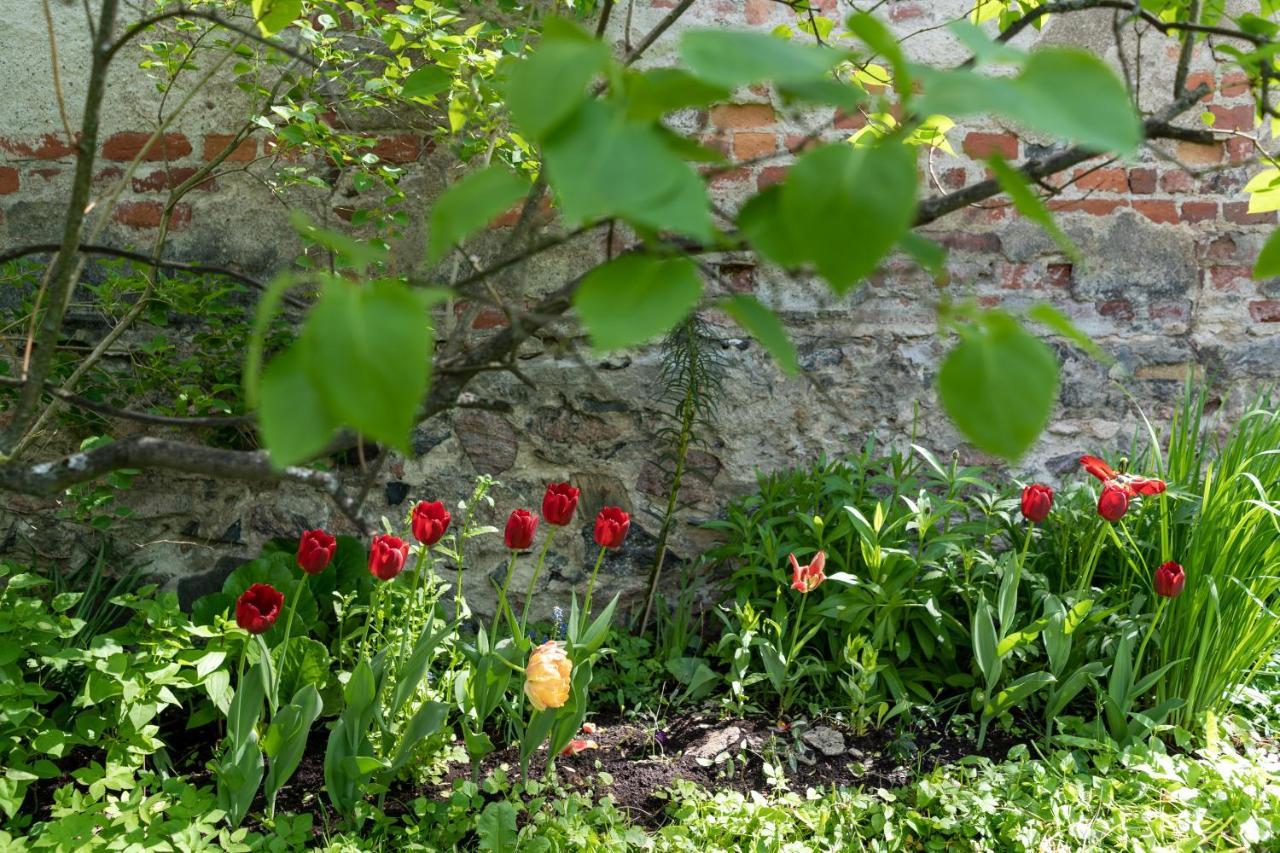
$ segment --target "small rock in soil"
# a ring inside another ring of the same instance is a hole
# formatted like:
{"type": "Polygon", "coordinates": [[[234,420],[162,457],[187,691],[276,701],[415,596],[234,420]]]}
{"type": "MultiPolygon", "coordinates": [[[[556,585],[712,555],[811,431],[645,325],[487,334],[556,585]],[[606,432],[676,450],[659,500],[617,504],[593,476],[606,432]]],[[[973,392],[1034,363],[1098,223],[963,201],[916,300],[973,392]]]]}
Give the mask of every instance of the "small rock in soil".
{"type": "Polygon", "coordinates": [[[819,726],[804,733],[803,740],[807,745],[827,757],[839,756],[845,753],[846,747],[843,735],[838,731],[829,727],[819,726]]]}
{"type": "Polygon", "coordinates": [[[706,741],[689,750],[689,754],[696,758],[712,758],[719,754],[727,751],[737,745],[742,739],[743,734],[741,729],[735,726],[731,726],[712,734],[706,741]]]}

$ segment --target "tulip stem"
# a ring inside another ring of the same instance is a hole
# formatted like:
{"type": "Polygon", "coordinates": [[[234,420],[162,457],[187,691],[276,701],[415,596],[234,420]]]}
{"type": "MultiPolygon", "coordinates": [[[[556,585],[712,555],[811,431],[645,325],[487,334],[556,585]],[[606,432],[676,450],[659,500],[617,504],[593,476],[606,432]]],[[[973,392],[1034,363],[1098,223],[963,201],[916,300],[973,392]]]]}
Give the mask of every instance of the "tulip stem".
{"type": "Polygon", "coordinates": [[[288,649],[289,642],[291,637],[291,629],[301,593],[308,577],[307,573],[303,571],[295,586],[289,611],[286,617],[283,640],[280,646],[280,657],[279,666],[276,671],[276,682],[273,690],[278,692],[280,679],[288,649]]]}
{"type": "Polygon", "coordinates": [[[520,631],[522,637],[527,629],[528,616],[537,581],[553,539],[560,528],[554,525],[550,531],[539,554],[529,585],[520,621],[520,631]]]}
{"type": "Polygon", "coordinates": [[[424,560],[428,552],[428,546],[422,545],[419,551],[415,567],[415,586],[406,597],[407,601],[402,621],[403,625],[400,635],[400,643],[395,664],[394,672],[398,672],[403,664],[407,651],[407,639],[410,634],[416,634],[418,626],[418,614],[411,614],[409,608],[419,603],[423,585],[421,581],[424,560]]]}
{"type": "Polygon", "coordinates": [[[1146,648],[1154,632],[1169,598],[1161,596],[1155,612],[1147,631],[1139,647],[1134,663],[1132,671],[1135,681],[1141,673],[1141,665],[1146,648]]]}
{"type": "Polygon", "coordinates": [[[504,612],[508,611],[507,596],[509,586],[512,579],[518,554],[518,550],[512,549],[504,581],[499,591],[498,606],[495,611],[491,633],[496,639],[499,620],[504,612]]]}
{"type": "Polygon", "coordinates": [[[600,550],[590,578],[584,603],[583,614],[584,620],[589,621],[591,610],[591,604],[592,596],[598,573],[601,566],[607,550],[606,546],[602,546],[600,550]]]}
{"type": "Polygon", "coordinates": [[[374,618],[375,606],[379,600],[379,594],[382,587],[379,583],[374,589],[370,595],[369,602],[367,609],[365,624],[361,640],[358,646],[358,654],[364,655],[369,634],[370,626],[374,618]]]}

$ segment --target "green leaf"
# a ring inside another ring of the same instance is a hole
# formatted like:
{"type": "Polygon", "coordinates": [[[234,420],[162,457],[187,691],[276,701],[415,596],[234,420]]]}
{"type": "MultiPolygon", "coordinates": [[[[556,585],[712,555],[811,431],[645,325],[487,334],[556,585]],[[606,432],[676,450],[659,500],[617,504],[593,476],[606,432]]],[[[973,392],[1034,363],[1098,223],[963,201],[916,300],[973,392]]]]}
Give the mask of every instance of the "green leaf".
{"type": "Polygon", "coordinates": [[[548,179],[559,196],[565,219],[575,224],[612,216],[622,216],[640,227],[681,233],[708,242],[713,234],[705,186],[701,178],[668,145],[661,134],[649,124],[630,120],[619,106],[593,101],[585,105],[542,146],[548,179]]]}
{"type": "Polygon", "coordinates": [[[916,183],[915,151],[894,141],[856,148],[846,144],[827,145],[809,152],[796,161],[782,187],[778,211],[787,235],[786,245],[815,266],[839,294],[847,291],[852,285],[874,271],[884,257],[907,232],[914,218],[916,183]]]}
{"type": "Polygon", "coordinates": [[[967,70],[943,71],[917,67],[917,74],[924,82],[924,94],[915,109],[921,114],[944,114],[953,118],[984,113],[999,114],[1024,125],[1102,151],[1133,152],[1143,137],[1143,130],[1122,82],[1102,60],[1080,49],[1048,48],[1031,53],[1017,77],[990,77],[967,70]]]}
{"type": "Polygon", "coordinates": [[[850,31],[871,48],[872,52],[887,59],[892,67],[894,89],[904,100],[908,99],[912,91],[912,85],[907,63],[899,43],[899,37],[893,33],[879,20],[870,14],[860,12],[851,16],[847,23],[850,31]]]}
{"type": "Polygon", "coordinates": [[[1259,279],[1269,278],[1280,275],[1280,230],[1277,230],[1268,238],[1260,252],[1253,271],[1254,278],[1259,279]]]}
{"type": "Polygon", "coordinates": [[[662,335],[694,309],[701,295],[703,287],[696,265],[686,258],[661,259],[639,254],[627,254],[592,270],[584,279],[574,296],[574,305],[579,317],[589,332],[596,349],[604,351],[640,344],[662,335]]]}
{"type": "MultiPolygon", "coordinates": [[[[284,651],[280,661],[280,696],[293,695],[312,685],[318,691],[324,687],[330,676],[331,660],[327,648],[321,643],[309,637],[295,635],[290,637],[288,649],[284,651]]],[[[295,630],[300,626],[294,625],[295,630]]]]}
{"type": "Polygon", "coordinates": [[[965,437],[979,449],[1015,461],[1030,447],[1048,422],[1057,391],[1058,367],[1053,351],[1038,339],[1024,331],[1012,317],[998,310],[983,314],[975,325],[961,328],[961,340],[945,358],[938,375],[939,396],[946,411],[965,437]]]}
{"type": "Polygon", "coordinates": [[[305,461],[322,451],[328,444],[339,424],[331,415],[311,379],[302,347],[296,342],[276,356],[262,372],[259,389],[258,426],[264,444],[270,452],[273,466],[280,468],[305,461]]]}
{"type": "Polygon", "coordinates": [[[575,25],[561,18],[552,16],[544,20],[543,40],[531,56],[511,66],[505,89],[508,109],[513,120],[530,140],[541,141],[588,99],[586,87],[610,62],[609,49],[604,43],[591,37],[575,25]]]}
{"type": "Polygon", "coordinates": [[[488,804],[478,818],[476,825],[476,832],[479,839],[478,849],[495,853],[514,853],[517,849],[517,830],[515,809],[508,801],[502,800],[488,804]]]}
{"type": "Polygon", "coordinates": [[[1041,671],[1028,674],[1020,678],[1006,689],[999,692],[985,707],[984,714],[989,717],[995,717],[1016,706],[1035,692],[1056,680],[1051,673],[1041,671]]]}
{"type": "Polygon", "coordinates": [[[361,284],[337,278],[329,279],[320,300],[308,318],[303,338],[306,344],[306,363],[311,379],[331,417],[379,441],[407,452],[409,435],[418,418],[418,409],[427,391],[433,337],[427,308],[430,296],[396,281],[384,280],[361,284]]]}
{"type": "Polygon", "coordinates": [[[759,192],[744,203],[738,213],[737,223],[740,230],[753,247],[767,258],[781,266],[791,268],[803,265],[804,257],[791,241],[781,213],[782,184],[774,184],[759,192]]]}
{"type": "Polygon", "coordinates": [[[791,375],[799,374],[800,368],[795,349],[777,315],[749,294],[738,294],[719,303],[719,307],[728,314],[760,343],[775,359],[784,373],[791,375]]]}
{"type": "Polygon", "coordinates": [[[942,278],[946,272],[947,251],[942,245],[913,231],[907,231],[900,240],[899,245],[920,267],[933,275],[936,280],[942,278]]]}
{"type": "Polygon", "coordinates": [[[1025,217],[1038,225],[1057,243],[1064,253],[1075,263],[1080,263],[1081,257],[1080,250],[1058,226],[1040,196],[1035,193],[1022,173],[1012,167],[1000,157],[994,156],[987,160],[987,164],[997,179],[1001,187],[1010,197],[1016,209],[1025,217]]]}
{"type": "Polygon", "coordinates": [[[632,118],[643,121],[655,120],[672,111],[691,107],[704,106],[728,98],[732,92],[729,88],[705,82],[681,69],[669,68],[660,68],[639,72],[629,72],[625,79],[625,99],[627,115],[632,118]]]}
{"type": "Polygon", "coordinates": [[[436,264],[455,243],[461,242],[473,232],[484,227],[495,217],[509,208],[529,191],[529,183],[499,164],[467,174],[450,187],[437,199],[430,216],[428,264],[436,264]]]}
{"type": "Polygon", "coordinates": [[[452,83],[453,77],[452,73],[438,65],[425,65],[412,73],[407,77],[402,85],[401,96],[407,98],[428,98],[448,89],[452,83]]]}
{"type": "Polygon", "coordinates": [[[397,747],[395,756],[389,769],[393,772],[405,765],[412,756],[414,749],[426,738],[435,735],[443,725],[448,714],[449,706],[441,702],[430,700],[422,704],[404,728],[397,747]]]}
{"type": "Polygon", "coordinates": [[[269,812],[279,791],[290,779],[300,763],[306,747],[311,727],[322,711],[324,705],[314,684],[307,684],[293,696],[291,703],[281,708],[273,719],[262,742],[262,749],[270,760],[264,784],[264,790],[269,806],[269,812]]]}
{"type": "Polygon", "coordinates": [[[286,27],[300,16],[302,12],[302,0],[252,0],[251,8],[253,16],[257,22],[262,35],[269,36],[278,32],[286,27]]]}
{"type": "Polygon", "coordinates": [[[824,78],[843,57],[842,53],[826,48],[800,44],[757,32],[716,29],[700,29],[686,32],[681,39],[679,51],[686,65],[697,77],[716,85],[731,88],[765,80],[784,85],[801,83],[824,78]]]}
{"type": "Polygon", "coordinates": [[[989,691],[999,680],[1003,665],[997,652],[997,638],[990,606],[983,596],[974,612],[972,629],[974,653],[979,669],[984,676],[989,691]]]}

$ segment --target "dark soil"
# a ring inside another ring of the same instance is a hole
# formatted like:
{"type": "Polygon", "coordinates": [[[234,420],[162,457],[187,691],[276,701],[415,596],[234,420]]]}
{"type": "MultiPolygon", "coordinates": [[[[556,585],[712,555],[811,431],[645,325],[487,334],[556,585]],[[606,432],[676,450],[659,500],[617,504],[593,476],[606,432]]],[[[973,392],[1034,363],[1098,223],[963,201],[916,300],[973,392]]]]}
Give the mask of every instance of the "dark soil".
{"type": "MultiPolygon", "coordinates": [[[[610,797],[635,823],[653,830],[664,823],[667,800],[659,794],[676,780],[689,780],[712,788],[767,792],[770,786],[763,769],[766,760],[782,766],[792,789],[839,787],[900,787],[933,769],[975,754],[1001,760],[1022,739],[1001,731],[992,731],[980,753],[971,739],[927,728],[901,735],[889,730],[871,731],[858,737],[832,723],[813,724],[842,732],[846,749],[841,755],[826,756],[803,744],[802,732],[751,719],[722,719],[694,714],[657,731],[621,719],[601,719],[594,732],[581,735],[598,745],[574,755],[561,755],[555,763],[559,782],[568,788],[610,797]]],[[[327,730],[316,728],[301,766],[277,799],[277,809],[284,812],[313,812],[317,833],[339,822],[324,796],[323,757],[327,730]]],[[[407,804],[418,797],[447,799],[455,781],[471,778],[469,763],[451,763],[439,783],[425,786],[395,786],[388,794],[383,807],[390,816],[408,809],[407,804]]],[[[482,777],[503,764],[518,775],[518,746],[494,752],[483,761],[482,777]]],[[[532,759],[531,773],[545,768],[546,756],[543,752],[532,759]]],[[[261,813],[261,802],[250,813],[261,813]]]]}

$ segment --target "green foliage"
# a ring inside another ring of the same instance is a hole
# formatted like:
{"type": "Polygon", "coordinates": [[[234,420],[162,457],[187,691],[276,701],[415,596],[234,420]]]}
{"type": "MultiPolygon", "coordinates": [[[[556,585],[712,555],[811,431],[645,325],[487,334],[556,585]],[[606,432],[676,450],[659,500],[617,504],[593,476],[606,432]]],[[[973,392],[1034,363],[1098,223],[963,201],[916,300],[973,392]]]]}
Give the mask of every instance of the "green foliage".
{"type": "Polygon", "coordinates": [[[574,305],[579,317],[590,333],[595,347],[600,350],[609,350],[645,342],[664,333],[681,320],[693,309],[701,296],[703,285],[695,263],[685,258],[661,259],[635,254],[623,256],[590,272],[575,293],[574,305]]]}
{"type": "Polygon", "coordinates": [[[502,166],[491,166],[465,176],[443,193],[432,208],[429,231],[428,263],[437,263],[451,247],[485,225],[527,193],[529,184],[502,166]]]}

